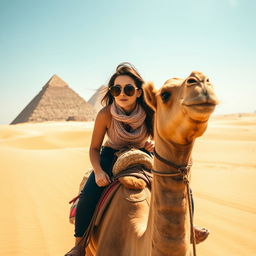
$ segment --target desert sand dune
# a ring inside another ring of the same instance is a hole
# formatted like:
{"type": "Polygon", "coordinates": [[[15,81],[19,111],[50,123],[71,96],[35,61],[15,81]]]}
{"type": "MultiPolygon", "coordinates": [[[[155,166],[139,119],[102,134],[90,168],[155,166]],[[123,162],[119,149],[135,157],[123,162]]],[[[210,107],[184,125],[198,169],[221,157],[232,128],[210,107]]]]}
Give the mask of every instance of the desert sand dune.
{"type": "MultiPolygon", "coordinates": [[[[23,256],[50,256],[63,255],[73,244],[73,226],[68,221],[69,208],[68,201],[77,194],[79,184],[85,170],[90,168],[88,152],[93,123],[77,122],[67,122],[53,123],[49,122],[36,124],[0,125],[0,169],[1,174],[0,189],[2,205],[0,216],[2,226],[0,230],[0,247],[3,255],[14,256],[18,255],[23,256]]],[[[256,168],[256,115],[232,115],[228,116],[213,118],[210,122],[208,129],[204,136],[198,139],[193,152],[192,185],[195,203],[195,224],[210,228],[211,234],[207,241],[197,246],[198,255],[207,256],[254,256],[256,249],[255,237],[256,231],[256,192],[255,188],[256,168]]]]}

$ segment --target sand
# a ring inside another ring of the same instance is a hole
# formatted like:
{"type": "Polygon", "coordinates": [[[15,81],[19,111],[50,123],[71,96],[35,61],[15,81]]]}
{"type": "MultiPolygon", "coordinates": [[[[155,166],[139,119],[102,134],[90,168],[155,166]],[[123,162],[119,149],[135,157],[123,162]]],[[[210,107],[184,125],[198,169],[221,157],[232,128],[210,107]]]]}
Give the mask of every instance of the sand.
{"type": "MultiPolygon", "coordinates": [[[[0,189],[2,206],[0,213],[1,224],[0,235],[0,250],[3,255],[14,256],[18,255],[27,256],[50,256],[63,255],[73,244],[73,226],[68,222],[69,206],[68,201],[77,194],[79,184],[84,172],[90,168],[88,152],[93,123],[78,122],[50,123],[6,125],[0,125],[0,189]]],[[[210,228],[211,234],[207,241],[197,246],[198,255],[209,256],[217,256],[221,255],[232,256],[254,256],[256,251],[256,192],[255,188],[256,172],[256,115],[231,115],[211,119],[206,133],[196,141],[193,153],[192,186],[196,208],[195,213],[195,224],[210,228]]]]}

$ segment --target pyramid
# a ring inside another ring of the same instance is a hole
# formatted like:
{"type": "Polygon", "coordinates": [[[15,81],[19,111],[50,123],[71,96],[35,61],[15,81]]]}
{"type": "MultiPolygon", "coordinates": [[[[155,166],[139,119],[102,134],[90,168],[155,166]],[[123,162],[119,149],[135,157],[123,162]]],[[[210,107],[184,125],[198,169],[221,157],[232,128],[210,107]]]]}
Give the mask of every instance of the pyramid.
{"type": "Polygon", "coordinates": [[[53,75],[49,81],[45,85],[42,89],[22,111],[10,124],[15,124],[25,122],[33,122],[56,121],[91,121],[95,119],[96,113],[92,105],[88,103],[68,86],[68,84],[56,75],[53,75]]]}
{"type": "Polygon", "coordinates": [[[97,89],[97,90],[91,97],[88,101],[88,103],[89,103],[93,106],[96,111],[96,112],[100,112],[98,111],[103,107],[101,103],[101,101],[105,94],[107,89],[107,86],[103,85],[102,86],[97,89]]]}

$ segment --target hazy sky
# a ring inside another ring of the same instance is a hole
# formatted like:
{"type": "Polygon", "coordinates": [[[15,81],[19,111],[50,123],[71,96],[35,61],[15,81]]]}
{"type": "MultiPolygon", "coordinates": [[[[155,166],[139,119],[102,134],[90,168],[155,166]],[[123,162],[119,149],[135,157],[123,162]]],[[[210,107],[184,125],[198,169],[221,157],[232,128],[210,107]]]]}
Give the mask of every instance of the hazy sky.
{"type": "Polygon", "coordinates": [[[256,19],[256,0],[145,0],[101,0],[0,0],[0,123],[10,123],[42,88],[52,75],[56,74],[69,84],[79,95],[88,100],[98,87],[107,82],[117,65],[124,61],[129,61],[135,65],[145,80],[153,80],[158,88],[166,79],[173,77],[186,77],[194,70],[199,70],[205,73],[214,84],[221,103],[215,113],[219,114],[243,112],[252,112],[256,110],[256,84],[255,80],[256,66],[256,35],[255,31],[256,19]]]}

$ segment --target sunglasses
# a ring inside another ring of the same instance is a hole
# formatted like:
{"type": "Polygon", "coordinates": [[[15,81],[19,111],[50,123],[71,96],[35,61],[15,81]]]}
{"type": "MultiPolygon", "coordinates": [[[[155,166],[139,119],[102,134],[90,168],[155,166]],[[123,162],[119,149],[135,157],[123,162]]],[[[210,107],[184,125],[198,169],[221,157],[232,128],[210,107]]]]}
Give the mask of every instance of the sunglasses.
{"type": "MultiPolygon", "coordinates": [[[[134,95],[136,90],[138,90],[138,88],[137,88],[131,84],[126,84],[123,89],[125,95],[129,96],[133,96],[134,95]]],[[[109,90],[113,97],[116,97],[120,95],[122,91],[122,87],[119,85],[114,85],[109,88],[109,90]]]]}

